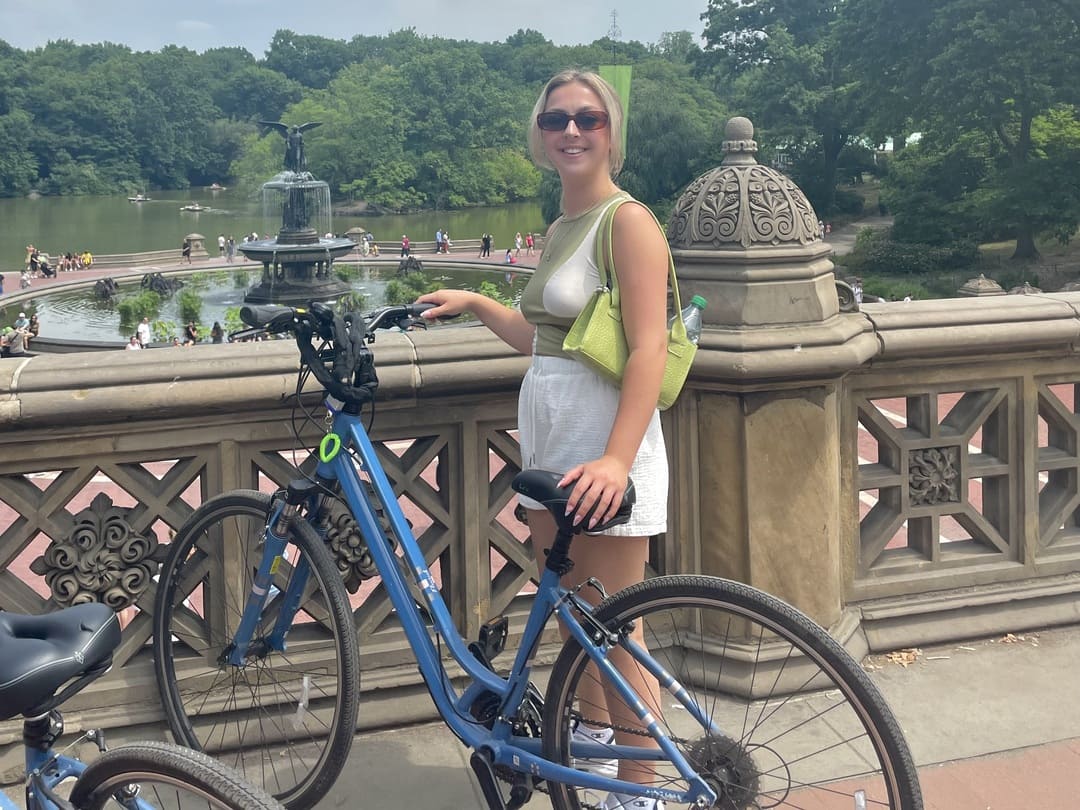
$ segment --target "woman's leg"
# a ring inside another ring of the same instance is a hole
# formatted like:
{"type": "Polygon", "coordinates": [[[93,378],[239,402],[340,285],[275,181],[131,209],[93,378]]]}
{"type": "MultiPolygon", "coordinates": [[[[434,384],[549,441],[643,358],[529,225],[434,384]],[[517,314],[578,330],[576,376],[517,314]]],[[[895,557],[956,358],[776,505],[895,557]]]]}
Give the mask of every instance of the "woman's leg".
{"type": "MultiPolygon", "coordinates": [[[[642,581],[648,556],[648,537],[587,536],[583,534],[575,537],[569,553],[575,567],[561,579],[564,586],[573,588],[594,576],[609,595],[642,581]]],[[[613,691],[608,695],[591,663],[578,684],[577,694],[580,713],[595,724],[609,723],[613,726],[644,730],[644,726],[628,705],[613,691]]],[[[659,684],[651,675],[640,668],[622,648],[615,648],[608,651],[608,657],[657,718],[661,717],[659,684]]],[[[556,532],[555,520],[547,510],[528,510],[528,519],[538,566],[543,567],[545,560],[543,550],[550,547],[556,532]]],[[[651,782],[651,770],[642,763],[620,761],[620,779],[645,784],[651,782]]],[[[655,744],[650,738],[622,731],[615,731],[615,740],[620,744],[641,746],[655,744]]],[[[599,600],[599,595],[592,587],[585,587],[578,593],[584,600],[595,605],[599,600]]],[[[645,646],[642,622],[637,622],[631,637],[639,646],[645,646]]]]}

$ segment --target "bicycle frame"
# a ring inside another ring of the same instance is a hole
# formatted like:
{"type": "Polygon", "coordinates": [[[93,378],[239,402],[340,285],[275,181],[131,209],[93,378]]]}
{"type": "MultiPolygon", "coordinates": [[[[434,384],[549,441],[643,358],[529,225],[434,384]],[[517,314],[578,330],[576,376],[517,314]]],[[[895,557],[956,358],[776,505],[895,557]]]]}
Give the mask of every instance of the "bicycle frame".
{"type": "MultiPolygon", "coordinates": [[[[489,751],[493,763],[545,780],[605,791],[616,790],[683,804],[703,800],[707,806],[716,801],[716,793],[701,779],[653,718],[643,702],[607,658],[604,646],[598,646],[574,612],[590,608],[560,585],[558,574],[544,567],[530,614],[509,675],[505,679],[489,669],[468,650],[434,581],[370,439],[358,416],[338,411],[327,403],[334,416],[330,434],[338,438],[321,448],[316,474],[321,481],[336,481],[360,529],[417,660],[418,666],[440,715],[456,736],[472,749],[489,751]],[[552,762],[543,756],[539,739],[514,734],[504,715],[513,715],[526,698],[532,660],[544,628],[552,612],[634,710],[659,747],[646,747],[574,743],[575,757],[603,758],[615,755],[628,759],[670,761],[690,784],[687,792],[648,787],[586,772],[552,762]],[[422,595],[434,630],[472,683],[460,694],[448,677],[442,658],[381,525],[360,473],[365,473],[397,541],[410,576],[422,595]],[[490,730],[470,715],[471,704],[485,691],[498,695],[503,712],[490,730]]],[[[239,666],[270,591],[272,574],[285,547],[286,523],[280,520],[285,504],[279,498],[267,524],[264,553],[229,660],[239,666]]],[[[626,638],[624,646],[699,722],[712,726],[705,713],[674,678],[643,649],[626,638]]],[[[293,576],[275,627],[265,643],[284,650],[286,633],[294,617],[307,573],[299,570],[293,576]]],[[[320,503],[312,503],[307,515],[316,515],[320,503]]]]}

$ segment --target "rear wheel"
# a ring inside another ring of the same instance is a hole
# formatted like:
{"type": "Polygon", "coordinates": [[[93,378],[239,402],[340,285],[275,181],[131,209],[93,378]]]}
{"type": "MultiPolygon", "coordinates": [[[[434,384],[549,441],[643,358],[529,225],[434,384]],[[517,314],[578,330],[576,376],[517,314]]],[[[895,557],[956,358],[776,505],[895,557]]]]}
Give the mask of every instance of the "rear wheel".
{"type": "Polygon", "coordinates": [[[172,734],[178,743],[216,755],[293,810],[309,808],[330,789],[346,761],[355,729],[359,695],[359,667],[355,628],[346,590],[337,567],[324,542],[305,521],[295,520],[284,557],[275,571],[271,592],[242,667],[226,661],[261,555],[270,498],[258,492],[242,490],[215,497],[199,507],[177,533],[161,571],[155,606],[155,669],[172,734]],[[296,574],[308,570],[308,579],[283,652],[270,649],[264,644],[284,603],[283,596],[296,574]]]}
{"type": "MultiPolygon", "coordinates": [[[[670,690],[645,700],[660,727],[720,798],[713,806],[722,810],[763,810],[767,808],[857,808],[860,790],[867,808],[920,810],[922,802],[915,766],[898,725],[882,697],[860,666],[822,629],[793,607],[745,585],[710,577],[678,576],[649,580],[613,595],[596,609],[596,618],[613,631],[633,625],[651,656],[680,684],[708,720],[699,723],[670,690]]],[[[615,743],[641,747],[652,743],[630,708],[602,685],[582,646],[569,639],[553,667],[545,702],[543,742],[547,758],[570,765],[572,731],[582,721],[606,738],[605,726],[615,729],[615,743]]],[[[613,749],[601,749],[611,757],[590,756],[588,763],[618,765],[620,778],[674,790],[687,790],[687,782],[668,761],[615,760],[613,749]]],[[[558,810],[598,807],[604,797],[584,788],[552,784],[552,804],[558,810]]],[[[646,671],[636,660],[623,664],[611,655],[625,676],[646,671]]]]}

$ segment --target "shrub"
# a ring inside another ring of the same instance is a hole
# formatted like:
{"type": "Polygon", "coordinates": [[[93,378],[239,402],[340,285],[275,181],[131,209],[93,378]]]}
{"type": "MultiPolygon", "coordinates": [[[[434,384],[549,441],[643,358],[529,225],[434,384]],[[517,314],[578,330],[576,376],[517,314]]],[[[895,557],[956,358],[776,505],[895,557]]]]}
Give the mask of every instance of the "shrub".
{"type": "Polygon", "coordinates": [[[120,316],[121,324],[135,324],[144,318],[152,318],[156,316],[161,305],[161,296],[150,290],[142,290],[120,300],[117,304],[117,310],[120,316]]]}
{"type": "Polygon", "coordinates": [[[937,272],[963,269],[972,266],[979,258],[977,247],[972,241],[956,242],[943,247],[895,241],[887,230],[862,229],[857,235],[854,250],[843,260],[843,265],[853,274],[904,275],[923,275],[937,272]]]}
{"type": "Polygon", "coordinates": [[[200,296],[192,290],[188,289],[184,289],[179,293],[178,298],[179,309],[182,320],[186,322],[190,321],[194,322],[198,322],[201,310],[202,301],[200,296]]]}
{"type": "Polygon", "coordinates": [[[856,193],[843,190],[837,190],[834,197],[833,212],[839,214],[856,216],[861,215],[864,209],[864,201],[863,197],[856,193]]]}
{"type": "Polygon", "coordinates": [[[390,280],[387,284],[385,290],[385,303],[390,304],[401,304],[414,302],[420,295],[439,289],[440,283],[434,280],[429,280],[421,273],[410,273],[403,277],[390,280]]]}

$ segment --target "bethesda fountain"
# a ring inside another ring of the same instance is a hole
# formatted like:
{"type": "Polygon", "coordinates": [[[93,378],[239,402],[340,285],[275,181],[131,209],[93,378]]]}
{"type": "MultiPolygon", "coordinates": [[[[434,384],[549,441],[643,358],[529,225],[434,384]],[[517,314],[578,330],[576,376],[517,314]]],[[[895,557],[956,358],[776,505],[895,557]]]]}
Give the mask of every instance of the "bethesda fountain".
{"type": "Polygon", "coordinates": [[[278,131],[285,140],[284,169],[262,187],[264,211],[281,211],[281,228],[275,238],[243,242],[237,247],[247,258],[263,263],[261,281],[247,292],[245,301],[251,303],[306,303],[311,300],[326,300],[338,297],[350,290],[349,284],[334,277],[332,269],[334,259],[346,254],[357,246],[351,239],[332,236],[329,185],[315,179],[307,169],[304,151],[303,133],[318,126],[322,122],[311,122],[291,127],[281,122],[259,121],[260,125],[278,131]]]}

